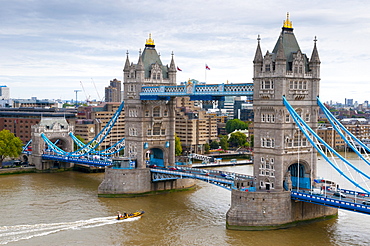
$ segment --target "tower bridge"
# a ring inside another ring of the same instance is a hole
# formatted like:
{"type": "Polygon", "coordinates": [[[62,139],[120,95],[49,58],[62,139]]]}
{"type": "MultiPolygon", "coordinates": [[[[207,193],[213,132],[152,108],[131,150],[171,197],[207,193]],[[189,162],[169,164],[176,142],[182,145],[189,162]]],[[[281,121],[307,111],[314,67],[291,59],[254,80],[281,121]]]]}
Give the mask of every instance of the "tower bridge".
{"type": "MultiPolygon", "coordinates": [[[[229,189],[231,193],[231,206],[226,216],[227,228],[241,230],[258,230],[289,227],[303,221],[313,221],[336,217],[338,208],[365,213],[369,213],[369,206],[361,204],[369,194],[368,188],[358,185],[364,192],[350,192],[352,201],[333,197],[334,193],[314,195],[310,191],[317,186],[314,181],[317,176],[317,152],[321,152],[319,145],[315,144],[319,106],[318,102],[320,78],[320,61],[315,38],[310,58],[301,50],[293,32],[292,23],[287,16],[273,51],[262,55],[261,38],[257,38],[257,46],[253,62],[253,83],[237,84],[200,84],[192,83],[176,85],[176,69],[173,53],[169,65],[163,65],[155,47],[154,40],[149,36],[136,64],[130,62],[128,52],[123,71],[124,102],[126,135],[117,149],[125,148],[124,158],[131,165],[108,165],[105,172],[105,177],[98,190],[99,196],[133,196],[174,189],[186,189],[194,186],[194,179],[205,181],[229,189]],[[181,166],[181,170],[169,170],[176,165],[175,156],[175,98],[186,96],[193,100],[222,100],[224,96],[247,96],[253,96],[255,141],[254,152],[254,172],[252,177],[241,177],[237,175],[222,176],[217,174],[203,173],[185,165],[181,166]],[[147,160],[149,160],[160,168],[147,168],[147,160]]],[[[60,157],[46,155],[42,156],[38,147],[39,158],[73,161],[88,154],[96,153],[99,144],[114,123],[112,121],[90,144],[82,145],[76,152],[60,150],[44,137],[39,129],[36,134],[38,138],[32,139],[33,144],[43,141],[60,157]]],[[[64,134],[65,126],[60,128],[60,134],[64,134]]]]}

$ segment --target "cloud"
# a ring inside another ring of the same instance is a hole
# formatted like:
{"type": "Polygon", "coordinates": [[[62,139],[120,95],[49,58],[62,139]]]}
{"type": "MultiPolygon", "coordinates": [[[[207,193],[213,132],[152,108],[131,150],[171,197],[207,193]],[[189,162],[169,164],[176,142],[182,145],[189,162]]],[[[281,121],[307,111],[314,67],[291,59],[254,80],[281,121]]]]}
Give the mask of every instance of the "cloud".
{"type": "Polygon", "coordinates": [[[175,63],[184,70],[177,74],[178,81],[185,81],[190,78],[216,83],[231,81],[235,83],[252,82],[252,62],[257,43],[257,35],[262,36],[261,45],[264,53],[272,50],[279,35],[286,12],[290,12],[290,18],[293,22],[294,31],[302,51],[310,57],[312,50],[314,37],[319,38],[317,43],[322,64],[321,75],[322,83],[321,98],[343,101],[345,97],[361,101],[367,100],[366,83],[369,55],[370,23],[368,13],[370,3],[358,0],[352,1],[284,1],[284,5],[277,1],[270,0],[260,1],[181,0],[166,1],[146,0],[138,2],[125,0],[89,1],[62,1],[32,0],[26,1],[15,0],[7,2],[7,8],[0,8],[0,21],[2,25],[0,32],[0,57],[1,84],[5,84],[11,88],[11,96],[26,98],[31,96],[68,99],[74,97],[73,89],[81,89],[78,81],[96,79],[101,95],[111,79],[115,78],[122,79],[122,70],[127,50],[131,61],[137,63],[139,49],[143,49],[147,36],[151,32],[164,64],[170,64],[172,50],[175,55],[175,63]],[[358,83],[353,92],[349,92],[347,88],[348,83],[358,83]],[[205,75],[204,66],[206,62],[212,69],[205,75]]]}

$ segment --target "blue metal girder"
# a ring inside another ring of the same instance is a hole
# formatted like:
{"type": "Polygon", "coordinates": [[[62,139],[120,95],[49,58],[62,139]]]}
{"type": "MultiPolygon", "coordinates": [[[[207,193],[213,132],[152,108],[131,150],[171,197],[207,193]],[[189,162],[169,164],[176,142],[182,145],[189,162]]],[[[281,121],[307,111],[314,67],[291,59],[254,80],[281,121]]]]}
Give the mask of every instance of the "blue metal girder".
{"type": "Polygon", "coordinates": [[[293,191],[291,193],[291,199],[296,200],[313,203],[320,205],[321,205],[343,209],[351,211],[358,212],[366,214],[370,214],[370,206],[362,205],[364,204],[355,203],[344,200],[340,200],[332,198],[316,195],[309,194],[293,191]]]}
{"type": "Polygon", "coordinates": [[[43,154],[42,157],[42,159],[48,160],[52,160],[56,161],[74,163],[85,164],[91,166],[108,166],[113,164],[110,162],[98,160],[93,160],[82,158],[76,158],[69,156],[65,156],[51,155],[43,154]]]}
{"type": "MultiPolygon", "coordinates": [[[[194,84],[180,85],[158,86],[146,86],[142,87],[142,91],[140,93],[140,100],[167,100],[166,98],[170,97],[193,96],[202,96],[202,101],[205,96],[211,96],[209,98],[213,98],[212,96],[219,96],[217,97],[226,96],[253,96],[253,83],[245,83],[243,84],[194,84]]],[[[212,99],[206,99],[209,100],[214,100],[212,99]]]]}

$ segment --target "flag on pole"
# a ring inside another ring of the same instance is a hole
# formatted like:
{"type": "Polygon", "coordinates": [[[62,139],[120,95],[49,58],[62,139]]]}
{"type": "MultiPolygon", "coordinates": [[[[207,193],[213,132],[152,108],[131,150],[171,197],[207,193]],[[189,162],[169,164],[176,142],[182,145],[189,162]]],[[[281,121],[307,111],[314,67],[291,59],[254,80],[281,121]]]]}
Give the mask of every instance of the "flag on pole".
{"type": "Polygon", "coordinates": [[[177,69],[178,71],[182,71],[182,68],[181,70],[178,66],[177,69]]]}
{"type": "Polygon", "coordinates": [[[206,70],[210,70],[210,68],[206,63],[205,68],[206,70]]]}

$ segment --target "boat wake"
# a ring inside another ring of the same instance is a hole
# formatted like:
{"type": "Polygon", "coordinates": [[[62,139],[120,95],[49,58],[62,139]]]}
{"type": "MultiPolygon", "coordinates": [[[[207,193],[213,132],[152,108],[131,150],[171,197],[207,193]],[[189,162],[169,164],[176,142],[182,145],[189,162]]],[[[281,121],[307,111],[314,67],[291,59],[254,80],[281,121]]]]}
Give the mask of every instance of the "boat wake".
{"type": "Polygon", "coordinates": [[[106,217],[94,218],[86,220],[82,220],[71,222],[52,223],[44,224],[25,225],[5,226],[0,226],[0,245],[4,245],[13,242],[30,239],[36,237],[44,236],[62,231],[73,230],[78,230],[88,228],[98,227],[111,224],[127,222],[137,220],[141,217],[130,218],[123,220],[117,220],[115,215],[110,217],[106,217]]]}

